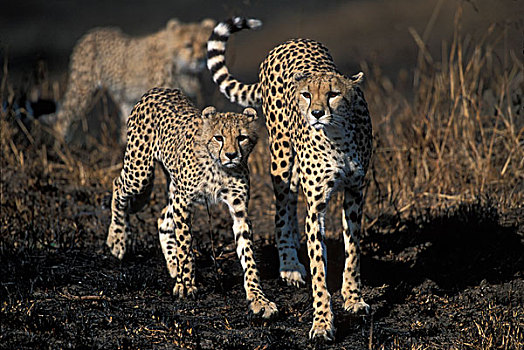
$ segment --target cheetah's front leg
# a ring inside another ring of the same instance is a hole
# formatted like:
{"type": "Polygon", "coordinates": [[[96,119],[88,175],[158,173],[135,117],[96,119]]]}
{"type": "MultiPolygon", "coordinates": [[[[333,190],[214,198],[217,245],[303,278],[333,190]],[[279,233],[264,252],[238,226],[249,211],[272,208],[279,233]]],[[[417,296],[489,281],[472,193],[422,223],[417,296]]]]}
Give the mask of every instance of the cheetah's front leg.
{"type": "Polygon", "coordinates": [[[310,338],[322,338],[326,340],[333,340],[335,331],[333,313],[331,307],[331,297],[327,287],[327,250],[324,243],[324,220],[327,204],[324,193],[310,189],[305,191],[307,201],[308,205],[305,230],[307,237],[307,244],[310,266],[312,285],[314,313],[313,324],[309,334],[310,338]]]}
{"type": "Polygon", "coordinates": [[[197,291],[195,282],[194,259],[192,248],[192,236],[190,224],[191,222],[191,201],[179,194],[175,194],[170,201],[170,207],[166,212],[165,220],[171,212],[173,215],[173,223],[176,241],[176,264],[175,285],[173,291],[175,297],[183,298],[187,296],[194,297],[197,291]]]}
{"type": "Polygon", "coordinates": [[[369,314],[370,310],[370,306],[363,301],[361,290],[360,267],[360,243],[359,234],[361,226],[362,206],[362,192],[359,190],[354,191],[346,190],[344,194],[343,220],[345,251],[345,264],[343,274],[343,281],[341,293],[343,297],[345,310],[355,314],[369,314]]]}
{"type": "Polygon", "coordinates": [[[127,238],[130,233],[129,210],[128,204],[131,196],[125,193],[125,189],[122,183],[120,175],[113,182],[113,189],[111,207],[111,221],[108,234],[106,241],[107,246],[111,249],[112,254],[119,259],[122,259],[126,250],[126,244],[127,238]]]}
{"type": "Polygon", "coordinates": [[[246,297],[249,302],[249,310],[255,315],[268,319],[276,315],[278,311],[275,303],[269,301],[264,294],[260,285],[260,279],[254,256],[253,248],[251,224],[247,216],[247,195],[240,195],[241,198],[227,198],[226,201],[229,207],[231,215],[234,221],[233,229],[236,245],[236,250],[244,272],[244,286],[246,293],[246,297]]]}

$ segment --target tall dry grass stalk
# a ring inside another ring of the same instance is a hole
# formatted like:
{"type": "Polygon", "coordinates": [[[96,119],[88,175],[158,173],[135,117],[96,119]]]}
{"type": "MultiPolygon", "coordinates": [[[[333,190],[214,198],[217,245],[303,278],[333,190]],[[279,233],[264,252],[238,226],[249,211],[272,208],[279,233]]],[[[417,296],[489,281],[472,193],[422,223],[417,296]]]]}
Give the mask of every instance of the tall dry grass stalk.
{"type": "MultiPolygon", "coordinates": [[[[440,62],[431,57],[421,38],[414,29],[409,29],[422,53],[416,68],[411,101],[401,94],[391,81],[375,70],[367,84],[366,95],[374,120],[374,130],[376,145],[373,163],[369,175],[370,183],[367,194],[366,211],[368,216],[376,218],[382,214],[400,214],[423,208],[436,208],[466,201],[489,199],[499,204],[501,209],[515,208],[524,204],[524,125],[523,94],[524,72],[522,61],[511,51],[505,51],[502,58],[496,54],[494,47],[504,39],[505,33],[497,34],[493,24],[480,41],[474,41],[468,36],[462,36],[460,28],[461,8],[456,14],[454,35],[451,44],[442,43],[442,58],[440,62]]],[[[364,63],[363,70],[371,71],[364,63]]]]}

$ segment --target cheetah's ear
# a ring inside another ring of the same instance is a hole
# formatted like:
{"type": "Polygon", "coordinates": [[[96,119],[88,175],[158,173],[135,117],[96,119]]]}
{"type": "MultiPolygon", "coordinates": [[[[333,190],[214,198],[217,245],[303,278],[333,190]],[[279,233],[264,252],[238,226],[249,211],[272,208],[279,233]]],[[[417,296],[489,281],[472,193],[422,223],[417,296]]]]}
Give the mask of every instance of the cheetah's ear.
{"type": "Polygon", "coordinates": [[[249,107],[244,109],[243,114],[244,115],[248,117],[248,121],[251,122],[252,122],[258,119],[258,116],[256,110],[252,108],[249,107]]]}
{"type": "Polygon", "coordinates": [[[206,18],[202,20],[200,24],[205,28],[209,28],[211,29],[215,27],[216,23],[217,22],[213,19],[209,18],[206,18]]]}
{"type": "Polygon", "coordinates": [[[294,74],[293,78],[295,82],[298,82],[304,79],[309,76],[309,75],[303,72],[298,72],[294,74]]]}
{"type": "Polygon", "coordinates": [[[206,119],[216,114],[216,108],[212,106],[207,106],[202,112],[202,118],[206,119]]]}
{"type": "Polygon", "coordinates": [[[364,78],[364,73],[362,72],[360,72],[350,77],[349,76],[349,80],[355,85],[359,85],[362,82],[364,78]]]}
{"type": "Polygon", "coordinates": [[[179,26],[180,25],[180,21],[176,18],[172,18],[168,20],[166,27],[171,30],[179,26]]]}

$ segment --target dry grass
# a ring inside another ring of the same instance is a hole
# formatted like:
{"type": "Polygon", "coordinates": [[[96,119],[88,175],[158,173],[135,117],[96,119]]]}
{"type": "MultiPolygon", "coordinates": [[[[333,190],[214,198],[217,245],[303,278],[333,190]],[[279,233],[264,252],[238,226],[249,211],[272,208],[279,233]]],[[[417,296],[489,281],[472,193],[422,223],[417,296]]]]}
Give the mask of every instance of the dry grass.
{"type": "Polygon", "coordinates": [[[442,43],[442,58],[440,62],[430,56],[418,34],[411,30],[421,52],[413,84],[412,101],[399,94],[391,81],[381,76],[379,69],[363,66],[364,70],[373,72],[366,89],[366,96],[375,120],[374,127],[376,142],[374,161],[371,169],[366,208],[367,217],[375,218],[384,213],[399,214],[430,207],[447,206],[465,201],[482,200],[488,197],[503,209],[516,208],[524,204],[524,113],[522,100],[524,76],[522,61],[510,50],[504,58],[497,57],[493,50],[496,43],[504,39],[504,33],[496,35],[495,26],[491,27],[482,40],[476,42],[460,34],[460,7],[455,20],[455,31],[451,44],[442,43]]]}
{"type": "Polygon", "coordinates": [[[466,349],[479,349],[483,350],[494,349],[502,349],[506,350],[513,349],[519,349],[524,347],[524,336],[523,332],[524,328],[524,321],[523,316],[518,314],[519,310],[507,310],[490,302],[485,311],[482,311],[480,319],[474,321],[472,326],[464,328],[462,335],[462,346],[466,349]]]}

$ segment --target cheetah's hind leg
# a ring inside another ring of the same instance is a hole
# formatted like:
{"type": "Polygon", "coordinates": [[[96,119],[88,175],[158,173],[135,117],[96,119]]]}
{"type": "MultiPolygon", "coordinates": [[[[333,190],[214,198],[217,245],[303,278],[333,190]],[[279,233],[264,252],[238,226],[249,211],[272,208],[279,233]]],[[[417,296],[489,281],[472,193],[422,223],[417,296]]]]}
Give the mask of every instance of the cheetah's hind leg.
{"type": "Polygon", "coordinates": [[[292,168],[292,174],[290,184],[290,196],[288,204],[289,221],[291,237],[291,243],[294,243],[288,249],[287,255],[290,255],[289,250],[295,250],[291,252],[291,260],[287,262],[286,268],[281,268],[280,274],[282,279],[289,285],[292,285],[298,287],[305,285],[304,279],[306,275],[306,270],[303,264],[299,263],[297,253],[300,248],[300,234],[298,229],[297,206],[299,185],[298,164],[295,162],[292,168]]]}
{"type": "Polygon", "coordinates": [[[177,243],[174,237],[174,225],[172,217],[172,214],[167,214],[169,210],[169,205],[162,210],[161,215],[157,222],[158,224],[159,238],[164,256],[166,260],[166,264],[170,275],[173,279],[177,277],[177,256],[178,258],[177,243]]]}
{"type": "Polygon", "coordinates": [[[122,259],[125,253],[127,238],[131,232],[131,228],[129,220],[129,215],[132,209],[138,210],[145,205],[153,186],[153,178],[154,168],[151,168],[150,172],[143,174],[131,164],[127,167],[125,163],[121,174],[113,182],[113,189],[111,209],[111,221],[107,238],[106,243],[111,250],[112,254],[119,259],[122,259]],[[133,179],[140,179],[140,181],[133,181],[133,179]]]}
{"type": "MultiPolygon", "coordinates": [[[[154,181],[153,175],[149,181],[145,188],[138,194],[134,196],[130,199],[129,208],[129,212],[132,214],[136,213],[142,210],[145,206],[145,205],[149,203],[151,194],[153,189],[154,181]]],[[[165,212],[163,210],[162,214],[165,212]]]]}

